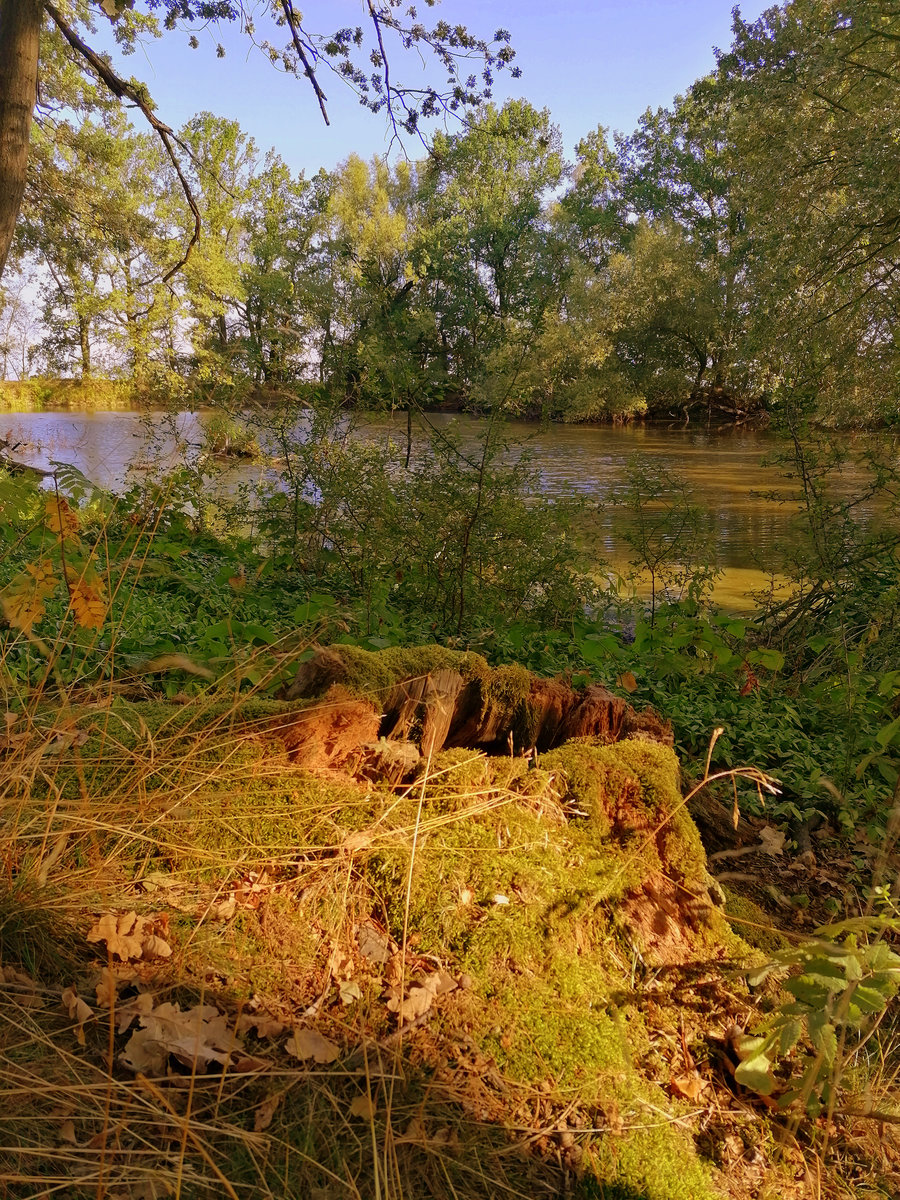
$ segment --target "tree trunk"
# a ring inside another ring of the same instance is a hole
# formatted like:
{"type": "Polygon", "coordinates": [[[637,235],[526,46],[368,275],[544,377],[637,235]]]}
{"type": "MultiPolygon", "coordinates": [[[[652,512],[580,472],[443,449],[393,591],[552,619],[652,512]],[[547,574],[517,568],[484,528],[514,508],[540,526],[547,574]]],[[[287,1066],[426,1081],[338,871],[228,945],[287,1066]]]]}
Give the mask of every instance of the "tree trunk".
{"type": "Polygon", "coordinates": [[[42,0],[0,0],[0,277],[6,263],[24,193],[31,122],[36,96],[40,35],[43,15],[42,0]]]}
{"type": "Polygon", "coordinates": [[[79,339],[81,359],[81,379],[88,379],[91,375],[90,319],[82,314],[78,319],[79,327],[79,339]]]}

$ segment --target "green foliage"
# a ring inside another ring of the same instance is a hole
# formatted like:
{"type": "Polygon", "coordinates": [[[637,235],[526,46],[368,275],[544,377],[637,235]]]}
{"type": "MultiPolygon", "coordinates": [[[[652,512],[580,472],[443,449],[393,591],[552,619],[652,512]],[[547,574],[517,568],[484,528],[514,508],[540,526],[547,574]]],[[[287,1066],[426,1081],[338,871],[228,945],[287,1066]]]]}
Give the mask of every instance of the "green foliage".
{"type": "Polygon", "coordinates": [[[816,939],[778,952],[768,962],[748,975],[750,985],[759,985],[770,975],[777,977],[788,973],[781,987],[794,999],[780,1003],[752,1037],[743,1038],[738,1048],[742,1059],[734,1074],[738,1082],[765,1096],[779,1089],[780,1082],[774,1073],[779,1064],[789,1057],[804,1037],[812,1051],[787,1064],[789,1083],[779,1091],[779,1104],[786,1108],[799,1101],[813,1117],[832,1106],[844,1063],[883,1014],[900,987],[900,957],[884,938],[900,929],[900,922],[891,916],[850,920],[818,930],[816,939]]]}
{"type": "Polygon", "coordinates": [[[714,560],[715,548],[710,531],[709,514],[696,504],[687,485],[667,471],[633,456],[627,464],[626,486],[619,502],[628,514],[623,536],[633,555],[630,561],[636,580],[648,579],[650,586],[650,624],[654,622],[658,604],[664,599],[679,601],[688,596],[697,604],[710,592],[718,572],[709,564],[714,560]]]}

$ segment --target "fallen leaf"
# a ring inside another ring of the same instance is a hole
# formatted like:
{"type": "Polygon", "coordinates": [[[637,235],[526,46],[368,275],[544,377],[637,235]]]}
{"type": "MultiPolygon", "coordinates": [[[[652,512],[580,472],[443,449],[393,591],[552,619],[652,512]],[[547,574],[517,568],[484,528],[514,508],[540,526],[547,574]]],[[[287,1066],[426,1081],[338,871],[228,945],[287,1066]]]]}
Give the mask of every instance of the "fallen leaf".
{"type": "Polygon", "coordinates": [[[680,1096],[692,1102],[696,1102],[708,1085],[707,1081],[703,1080],[698,1072],[694,1071],[682,1076],[674,1077],[670,1080],[670,1088],[673,1094],[680,1096]]]}
{"type": "Polygon", "coordinates": [[[124,961],[141,957],[142,945],[139,938],[132,938],[128,936],[136,921],[136,914],[133,912],[120,915],[112,913],[101,916],[86,936],[89,942],[105,942],[110,953],[115,954],[124,961]]]}
{"type": "Polygon", "coordinates": [[[332,952],[329,959],[329,968],[333,976],[337,979],[350,979],[354,973],[354,965],[351,957],[336,946],[332,952]]]}
{"type": "Polygon", "coordinates": [[[159,958],[169,958],[172,954],[172,950],[170,945],[162,938],[154,934],[150,934],[143,939],[142,946],[142,956],[144,959],[159,958]]]}
{"type": "Polygon", "coordinates": [[[236,1032],[243,1033],[254,1029],[258,1039],[279,1037],[284,1032],[285,1024],[281,1021],[264,1012],[256,1014],[244,1012],[239,1018],[236,1032]]]}
{"type": "Polygon", "coordinates": [[[370,1096],[363,1094],[355,1096],[348,1109],[350,1116],[359,1117],[368,1120],[372,1120],[376,1112],[376,1107],[370,1096]]]}
{"type": "Polygon", "coordinates": [[[231,1030],[229,1018],[214,1006],[199,1004],[184,1012],[178,1004],[165,1003],[139,1015],[141,1029],[132,1034],[120,1058],[123,1064],[137,1071],[151,1071],[156,1074],[164,1073],[170,1055],[193,1070],[204,1072],[212,1062],[230,1066],[233,1052],[243,1049],[231,1030]]]}
{"type": "Polygon", "coordinates": [[[294,1030],[293,1035],[287,1040],[285,1048],[289,1054],[301,1060],[305,1060],[310,1058],[319,1063],[328,1063],[336,1060],[340,1054],[340,1047],[313,1029],[307,1028],[299,1028],[294,1030]]]}
{"type": "Polygon", "coordinates": [[[107,967],[102,967],[96,987],[97,1004],[108,1009],[113,1005],[117,997],[117,979],[115,973],[107,967]]]}
{"type": "Polygon", "coordinates": [[[234,916],[237,906],[237,899],[233,892],[227,899],[217,904],[213,905],[209,913],[209,917],[213,920],[222,921],[230,920],[234,916]]]}
{"type": "Polygon", "coordinates": [[[87,1003],[79,996],[74,988],[70,987],[63,991],[61,997],[62,1003],[70,1018],[76,1022],[76,1037],[80,1045],[85,1045],[84,1024],[94,1016],[93,1011],[87,1003]]]}
{"type": "Polygon", "coordinates": [[[763,852],[773,856],[778,856],[784,853],[785,833],[771,826],[767,825],[761,828],[759,832],[760,843],[763,852]]]}
{"type": "Polygon", "coordinates": [[[154,1006],[154,998],[151,992],[139,993],[139,994],[120,1006],[116,1011],[117,1029],[120,1034],[126,1032],[134,1021],[150,1014],[154,1006]]]}
{"type": "Polygon", "coordinates": [[[396,988],[391,989],[392,993],[387,1005],[389,1011],[397,1013],[400,1023],[404,1024],[414,1020],[423,1015],[430,1009],[436,996],[454,990],[458,986],[457,982],[448,972],[438,969],[429,976],[420,984],[411,984],[406,1000],[402,1000],[396,988]]]}
{"type": "Polygon", "coordinates": [[[342,1004],[348,1006],[358,1000],[362,999],[362,992],[358,984],[352,980],[347,981],[342,981],[339,988],[339,993],[342,1004]]]}
{"type": "Polygon", "coordinates": [[[134,1072],[149,1076],[160,1076],[165,1074],[168,1057],[168,1052],[164,1044],[154,1037],[151,1031],[144,1029],[134,1032],[119,1057],[119,1062],[134,1072]]]}
{"type": "Polygon", "coordinates": [[[396,1144],[410,1143],[424,1145],[427,1140],[424,1122],[421,1114],[416,1114],[410,1121],[403,1133],[400,1137],[396,1139],[396,1144]]]}
{"type": "Polygon", "coordinates": [[[271,1125],[274,1115],[282,1100],[284,1093],[275,1093],[268,1096],[259,1106],[254,1117],[254,1132],[263,1132],[271,1125]]]}
{"type": "Polygon", "coordinates": [[[154,932],[154,922],[166,925],[165,919],[151,917],[139,917],[133,910],[123,914],[107,913],[100,917],[87,935],[88,942],[105,942],[109,951],[125,962],[133,960],[170,957],[173,951],[168,943],[154,932]]]}
{"type": "Polygon", "coordinates": [[[270,1069],[272,1065],[270,1061],[257,1056],[244,1054],[233,1057],[229,1065],[229,1069],[233,1072],[243,1074],[270,1069]]]}
{"type": "Polygon", "coordinates": [[[367,923],[360,928],[357,939],[360,951],[367,960],[380,964],[387,963],[391,956],[389,936],[371,924],[367,923]]]}

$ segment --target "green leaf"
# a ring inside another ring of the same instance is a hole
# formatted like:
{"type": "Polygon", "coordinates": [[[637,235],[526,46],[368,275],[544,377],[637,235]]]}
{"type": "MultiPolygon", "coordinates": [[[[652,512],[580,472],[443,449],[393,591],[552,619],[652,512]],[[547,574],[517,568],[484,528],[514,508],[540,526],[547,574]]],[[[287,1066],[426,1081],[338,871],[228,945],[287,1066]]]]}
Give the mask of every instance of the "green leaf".
{"type": "Polygon", "coordinates": [[[776,1081],[771,1071],[772,1064],[766,1056],[759,1055],[739,1063],[735,1071],[735,1078],[739,1083],[761,1095],[770,1095],[776,1086],[776,1081]]]}
{"type": "Polygon", "coordinates": [[[876,741],[884,748],[888,747],[894,740],[900,731],[900,716],[887,725],[882,727],[876,735],[876,741]]]}
{"type": "Polygon", "coordinates": [[[747,982],[751,987],[757,987],[777,968],[777,964],[769,962],[762,965],[748,972],[746,976],[747,982]]]}
{"type": "Polygon", "coordinates": [[[782,1056],[786,1055],[793,1047],[799,1039],[802,1033],[802,1022],[799,1020],[789,1020],[781,1028],[779,1034],[779,1051],[782,1056]]]}
{"type": "Polygon", "coordinates": [[[824,1012],[816,1012],[810,1014],[807,1020],[807,1026],[811,1042],[817,1053],[821,1055],[825,1063],[829,1065],[833,1062],[837,1052],[837,1035],[833,1024],[824,1012]]]}
{"type": "Polygon", "coordinates": [[[824,986],[805,976],[786,980],[784,984],[785,990],[813,1010],[824,1009],[830,999],[832,992],[840,989],[840,983],[835,980],[829,980],[824,986]]]}
{"type": "Polygon", "coordinates": [[[885,697],[893,697],[900,689],[900,670],[892,670],[881,676],[878,682],[878,695],[885,697]]]}
{"type": "Polygon", "coordinates": [[[863,1013],[868,1014],[879,1012],[885,1008],[888,1002],[892,998],[893,990],[887,992],[879,988],[871,986],[858,985],[853,992],[853,1001],[863,1013]]]}
{"type": "Polygon", "coordinates": [[[748,661],[752,664],[758,664],[769,670],[776,672],[780,671],[783,667],[785,662],[785,658],[782,652],[774,649],[760,649],[747,655],[748,661]]]}

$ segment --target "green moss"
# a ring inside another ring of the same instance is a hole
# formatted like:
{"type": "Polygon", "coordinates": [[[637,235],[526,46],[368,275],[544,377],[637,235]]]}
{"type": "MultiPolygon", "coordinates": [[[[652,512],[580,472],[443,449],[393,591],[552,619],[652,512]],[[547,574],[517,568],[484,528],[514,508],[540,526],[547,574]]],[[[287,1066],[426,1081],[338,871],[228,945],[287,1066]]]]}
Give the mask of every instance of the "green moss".
{"type": "MultiPolygon", "coordinates": [[[[477,684],[483,719],[493,707],[519,731],[528,732],[528,701],[533,677],[527,669],[516,665],[507,665],[492,669],[483,657],[473,652],[461,652],[434,645],[414,648],[395,647],[376,652],[367,651],[355,645],[332,645],[328,650],[341,660],[346,672],[340,682],[349,694],[363,698],[370,698],[387,693],[398,683],[444,670],[456,671],[465,683],[477,684]]],[[[523,737],[520,743],[525,746],[527,739],[523,737]]]]}
{"type": "Polygon", "coordinates": [[[407,679],[419,678],[440,670],[455,670],[466,680],[487,681],[492,675],[491,669],[483,658],[475,653],[454,651],[437,645],[409,648],[394,647],[376,652],[368,651],[354,645],[331,645],[328,651],[339,657],[346,670],[346,676],[340,681],[350,694],[366,698],[388,691],[397,683],[407,679]]]}
{"type": "MultiPolygon", "coordinates": [[[[299,706],[217,701],[183,706],[124,703],[78,713],[76,724],[88,739],[43,760],[66,804],[53,819],[64,823],[80,802],[82,779],[87,781],[96,827],[70,836],[59,870],[76,861],[102,862],[104,897],[92,911],[138,906],[157,912],[166,902],[134,888],[156,870],[194,889],[195,907],[172,914],[173,941],[181,967],[195,978],[229,977],[233,996],[282,995],[300,1011],[318,996],[332,945],[353,953],[357,929],[374,917],[398,943],[405,929],[423,965],[437,960],[457,975],[471,975],[471,986],[439,999],[434,1016],[456,1038],[464,1010],[465,1032],[482,1058],[532,1093],[544,1083],[586,1112],[620,1112],[624,1128],[616,1137],[586,1138],[588,1171],[602,1194],[705,1199],[714,1194],[689,1139],[664,1118],[673,1100],[641,1073],[651,1040],[626,968],[616,952],[615,904],[662,867],[692,880],[703,878],[704,855],[680,797],[677,761],[670,750],[647,742],[573,743],[542,757],[537,770],[522,759],[453,749],[435,756],[421,792],[362,787],[334,776],[315,776],[293,766],[271,732],[274,718],[299,706]],[[204,914],[250,871],[266,871],[280,886],[256,908],[246,905],[220,923],[204,914]]],[[[367,1037],[391,1029],[376,965],[356,958],[365,1000],[345,1011],[332,996],[332,1016],[347,1037],[356,1020],[367,1037]]],[[[343,647],[353,665],[353,688],[370,685],[450,663],[427,652],[382,656],[343,647]]],[[[455,670],[465,658],[492,703],[521,706],[527,672],[479,674],[481,659],[450,654],[455,670]]],[[[52,844],[57,825],[47,834],[46,802],[33,794],[40,834],[52,844]]]]}
{"type": "Polygon", "coordinates": [[[506,712],[513,713],[527,700],[531,690],[532,676],[529,671],[519,665],[508,665],[495,668],[483,682],[483,699],[486,707],[491,701],[506,712]]]}
{"type": "Polygon", "coordinates": [[[660,1098],[659,1094],[646,1097],[647,1104],[635,1103],[625,1119],[622,1133],[593,1141],[586,1164],[588,1169],[582,1193],[586,1200],[679,1200],[719,1200],[722,1194],[714,1185],[711,1169],[698,1158],[689,1134],[658,1115],[660,1098]],[[628,1129],[631,1124],[642,1127],[628,1129]]]}
{"type": "Polygon", "coordinates": [[[724,887],[726,899],[724,911],[726,917],[731,920],[735,931],[745,943],[765,954],[772,954],[790,944],[786,938],[775,928],[769,914],[748,897],[738,894],[724,887]]]}
{"type": "Polygon", "coordinates": [[[590,739],[573,741],[541,757],[540,766],[558,779],[564,799],[575,809],[587,813],[598,837],[607,839],[613,831],[626,844],[630,843],[648,863],[655,860],[658,868],[685,880],[705,879],[706,860],[699,834],[684,806],[679,784],[680,767],[672,749],[640,738],[607,745],[590,739]]]}

